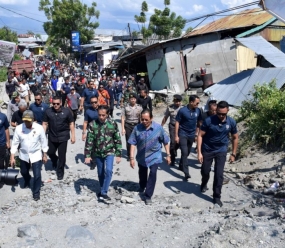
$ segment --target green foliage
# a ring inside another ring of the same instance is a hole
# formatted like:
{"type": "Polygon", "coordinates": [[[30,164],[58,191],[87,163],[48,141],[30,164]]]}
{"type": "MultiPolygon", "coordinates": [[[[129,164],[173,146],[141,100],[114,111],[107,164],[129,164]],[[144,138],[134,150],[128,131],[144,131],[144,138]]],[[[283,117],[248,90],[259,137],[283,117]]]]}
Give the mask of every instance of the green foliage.
{"type": "Polygon", "coordinates": [[[17,34],[15,31],[13,31],[7,27],[5,26],[1,28],[0,29],[0,40],[8,41],[11,42],[18,43],[18,39],[17,34]]]}
{"type": "Polygon", "coordinates": [[[7,68],[5,67],[0,67],[0,82],[3,82],[7,81],[7,68]]]}
{"type": "Polygon", "coordinates": [[[246,132],[247,136],[247,139],[253,140],[255,142],[268,145],[280,147],[284,147],[285,143],[285,96],[284,91],[278,89],[274,80],[268,84],[260,85],[255,85],[254,90],[253,96],[253,100],[249,101],[244,101],[239,111],[239,121],[244,120],[248,128],[246,132]]]}
{"type": "Polygon", "coordinates": [[[14,61],[21,60],[21,56],[18,54],[14,54],[14,58],[13,59],[14,61]]]}
{"type": "Polygon", "coordinates": [[[49,46],[45,49],[52,55],[50,56],[57,58],[58,56],[58,51],[59,49],[53,46],[49,46]]]}
{"type": "Polygon", "coordinates": [[[192,27],[188,27],[186,30],[186,34],[190,33],[193,29],[192,27]]]}
{"type": "Polygon", "coordinates": [[[146,13],[148,10],[148,6],[145,0],[142,4],[142,11],[139,16],[135,15],[135,21],[142,24],[140,30],[143,36],[145,44],[147,39],[153,34],[157,35],[159,39],[167,39],[171,38],[180,37],[182,33],[182,30],[185,26],[186,20],[180,16],[176,17],[176,13],[170,11],[172,10],[168,7],[170,4],[170,0],[164,0],[165,8],[162,10],[154,9],[154,14],[150,18],[149,25],[147,28],[145,24],[147,23],[146,13]]]}
{"type": "Polygon", "coordinates": [[[49,0],[40,0],[39,5],[39,10],[44,12],[48,20],[43,26],[45,31],[49,36],[48,43],[53,45],[57,47],[61,47],[64,52],[68,52],[70,49],[70,45],[71,31],[80,31],[80,43],[85,45],[89,41],[93,39],[94,35],[94,31],[99,25],[99,23],[91,21],[92,17],[93,18],[99,19],[100,12],[96,9],[97,5],[96,2],[92,2],[91,6],[87,6],[87,4],[83,4],[81,0],[53,0],[52,2],[49,0]]]}

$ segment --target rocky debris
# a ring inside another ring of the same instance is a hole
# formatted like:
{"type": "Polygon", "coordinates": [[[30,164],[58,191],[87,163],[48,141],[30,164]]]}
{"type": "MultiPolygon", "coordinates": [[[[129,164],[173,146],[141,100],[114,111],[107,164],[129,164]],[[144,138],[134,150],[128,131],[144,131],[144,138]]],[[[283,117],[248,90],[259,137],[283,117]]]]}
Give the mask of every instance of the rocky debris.
{"type": "Polygon", "coordinates": [[[137,200],[135,199],[130,197],[122,196],[120,200],[122,203],[127,203],[131,204],[135,202],[137,200]]]}
{"type": "Polygon", "coordinates": [[[71,240],[85,241],[89,241],[94,242],[95,240],[94,235],[87,229],[81,226],[71,226],[66,232],[65,238],[71,240]]]}
{"type": "Polygon", "coordinates": [[[42,237],[41,233],[37,225],[31,224],[30,225],[26,225],[18,227],[17,232],[18,232],[17,236],[22,238],[27,237],[25,238],[38,239],[42,237]]]}

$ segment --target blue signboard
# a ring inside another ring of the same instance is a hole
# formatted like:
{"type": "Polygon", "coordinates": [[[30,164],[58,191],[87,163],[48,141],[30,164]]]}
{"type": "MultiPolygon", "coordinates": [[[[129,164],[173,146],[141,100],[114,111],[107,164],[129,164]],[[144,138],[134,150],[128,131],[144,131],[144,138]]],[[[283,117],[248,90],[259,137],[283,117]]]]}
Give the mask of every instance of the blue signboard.
{"type": "Polygon", "coordinates": [[[72,51],[75,52],[79,51],[80,49],[80,33],[77,31],[72,31],[71,36],[71,41],[72,51]]]}

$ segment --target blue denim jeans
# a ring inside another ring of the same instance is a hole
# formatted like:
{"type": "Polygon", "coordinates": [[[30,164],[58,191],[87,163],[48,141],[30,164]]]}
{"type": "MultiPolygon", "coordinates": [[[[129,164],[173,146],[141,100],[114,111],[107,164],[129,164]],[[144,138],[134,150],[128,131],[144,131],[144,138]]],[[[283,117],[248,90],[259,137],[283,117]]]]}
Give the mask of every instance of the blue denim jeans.
{"type": "Polygon", "coordinates": [[[31,178],[29,171],[32,164],[33,176],[34,174],[33,187],[33,197],[39,197],[40,195],[40,190],[42,182],[41,177],[41,170],[43,162],[41,160],[33,163],[31,164],[23,160],[20,160],[20,168],[21,174],[24,179],[26,183],[30,183],[29,182],[31,178]]]}
{"type": "Polygon", "coordinates": [[[119,107],[120,106],[120,102],[122,97],[122,92],[118,93],[116,93],[116,100],[117,102],[116,107],[119,107]]]}
{"type": "Polygon", "coordinates": [[[95,160],[96,160],[98,176],[101,189],[101,194],[103,195],[107,195],[109,187],[111,182],[113,171],[113,169],[114,155],[109,155],[105,157],[96,157],[95,160]]]}

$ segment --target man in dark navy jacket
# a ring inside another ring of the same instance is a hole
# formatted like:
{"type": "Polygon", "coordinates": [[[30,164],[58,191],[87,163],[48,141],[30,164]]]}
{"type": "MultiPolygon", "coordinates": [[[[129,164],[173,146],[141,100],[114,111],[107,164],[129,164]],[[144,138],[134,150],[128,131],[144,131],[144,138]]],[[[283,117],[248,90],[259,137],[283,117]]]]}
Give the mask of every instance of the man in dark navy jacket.
{"type": "Polygon", "coordinates": [[[200,100],[197,95],[190,95],[189,100],[189,104],[179,110],[176,117],[175,130],[175,141],[180,145],[181,151],[181,163],[179,167],[185,174],[185,180],[191,178],[189,171],[187,159],[190,153],[193,143],[197,136],[201,122],[202,118],[200,109],[198,107],[200,100]]]}
{"type": "Polygon", "coordinates": [[[214,159],[215,162],[214,178],[213,191],[213,202],[221,207],[223,205],[220,199],[221,197],[221,191],[223,183],[223,175],[224,167],[226,160],[228,146],[229,140],[229,134],[231,134],[232,146],[232,151],[229,162],[233,162],[235,161],[238,143],[238,134],[235,120],[227,115],[229,108],[229,104],[225,101],[220,101],[217,106],[217,110],[216,115],[213,115],[205,119],[201,127],[199,132],[197,145],[198,159],[202,165],[201,169],[202,181],[201,188],[201,192],[205,192],[208,188],[207,189],[207,184],[210,177],[211,166],[214,159]]]}

